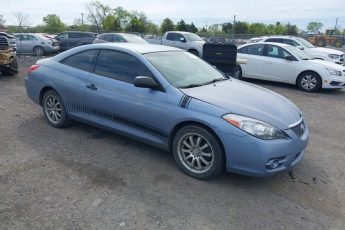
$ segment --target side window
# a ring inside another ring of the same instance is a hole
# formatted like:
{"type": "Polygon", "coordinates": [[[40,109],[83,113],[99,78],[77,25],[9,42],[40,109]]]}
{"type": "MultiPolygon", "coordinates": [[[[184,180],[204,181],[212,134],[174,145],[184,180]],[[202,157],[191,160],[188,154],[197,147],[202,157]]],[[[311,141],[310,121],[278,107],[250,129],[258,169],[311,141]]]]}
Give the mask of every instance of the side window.
{"type": "Polygon", "coordinates": [[[263,55],[263,53],[264,45],[262,44],[254,44],[256,45],[247,46],[248,50],[247,51],[248,54],[255,55],[263,55]]]}
{"type": "Polygon", "coordinates": [[[101,50],[98,58],[94,72],[96,74],[107,77],[117,80],[129,83],[133,83],[135,77],[140,76],[152,76],[151,72],[147,68],[146,66],[134,57],[130,55],[120,52],[109,50],[101,50]]]}
{"type": "Polygon", "coordinates": [[[38,40],[32,35],[28,35],[27,38],[28,41],[33,41],[38,40]]]}
{"type": "Polygon", "coordinates": [[[126,42],[126,41],[122,36],[114,34],[113,37],[113,41],[116,42],[126,42]]]}
{"type": "Polygon", "coordinates": [[[284,44],[293,45],[293,40],[289,39],[283,39],[283,42],[284,44]]]}
{"type": "Polygon", "coordinates": [[[288,56],[291,56],[291,54],[289,53],[284,49],[280,47],[271,45],[267,45],[267,54],[266,56],[275,58],[279,58],[283,59],[288,56]]]}
{"type": "Polygon", "coordinates": [[[101,39],[107,41],[112,42],[112,35],[110,34],[105,34],[107,35],[103,35],[102,34],[101,39]]]}
{"type": "Polygon", "coordinates": [[[283,39],[277,38],[272,38],[268,39],[264,42],[271,42],[280,43],[284,43],[283,39]]]}
{"type": "Polygon", "coordinates": [[[175,41],[180,41],[181,38],[183,38],[185,37],[181,34],[175,34],[175,41]]]}
{"type": "Polygon", "coordinates": [[[302,46],[300,44],[293,40],[292,41],[292,45],[295,46],[302,46]]]}
{"type": "Polygon", "coordinates": [[[168,33],[167,38],[166,36],[166,40],[175,41],[175,33],[168,33]]]}
{"type": "Polygon", "coordinates": [[[82,34],[73,32],[74,33],[70,33],[70,38],[82,38],[83,37],[82,34]]]}
{"type": "Polygon", "coordinates": [[[248,47],[243,47],[239,49],[238,52],[239,53],[244,53],[244,54],[248,53],[248,47]]]}
{"type": "Polygon", "coordinates": [[[66,39],[67,41],[68,37],[68,33],[63,33],[59,35],[56,37],[59,39],[66,39]]]}
{"type": "Polygon", "coordinates": [[[92,50],[82,51],[82,52],[75,54],[64,59],[59,63],[61,63],[84,71],[91,72],[92,72],[94,67],[98,51],[99,50],[94,49],[92,50]]]}

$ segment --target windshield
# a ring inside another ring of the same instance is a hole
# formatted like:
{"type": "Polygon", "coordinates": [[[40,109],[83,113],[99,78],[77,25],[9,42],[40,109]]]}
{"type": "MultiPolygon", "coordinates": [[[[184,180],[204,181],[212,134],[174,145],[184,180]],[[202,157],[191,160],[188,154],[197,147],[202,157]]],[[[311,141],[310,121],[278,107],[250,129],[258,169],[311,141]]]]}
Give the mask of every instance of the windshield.
{"type": "Polygon", "coordinates": [[[198,35],[190,33],[185,33],[187,34],[184,34],[187,38],[189,41],[203,41],[202,38],[201,39],[198,35]]]}
{"type": "Polygon", "coordinates": [[[145,56],[152,64],[166,79],[169,83],[175,87],[180,88],[190,88],[212,83],[216,81],[227,80],[228,78],[223,74],[213,67],[201,59],[190,53],[186,52],[174,51],[168,52],[161,52],[145,54],[145,56]]]}
{"type": "Polygon", "coordinates": [[[315,46],[311,44],[311,43],[306,40],[302,38],[296,38],[297,41],[301,43],[304,47],[309,48],[314,48],[315,46]]]}
{"type": "Polygon", "coordinates": [[[145,41],[145,40],[138,36],[136,35],[125,34],[121,35],[129,42],[132,43],[147,44],[149,43],[145,41]]]}
{"type": "Polygon", "coordinates": [[[298,48],[293,46],[285,46],[287,47],[283,47],[286,49],[294,55],[298,57],[300,59],[305,60],[309,60],[313,58],[298,48]]]}

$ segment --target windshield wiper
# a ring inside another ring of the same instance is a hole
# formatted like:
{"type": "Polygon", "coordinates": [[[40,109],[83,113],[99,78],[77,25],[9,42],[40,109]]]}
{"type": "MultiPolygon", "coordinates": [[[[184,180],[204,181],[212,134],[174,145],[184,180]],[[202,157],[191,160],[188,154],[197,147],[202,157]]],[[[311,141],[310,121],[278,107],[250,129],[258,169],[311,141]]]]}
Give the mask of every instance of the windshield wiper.
{"type": "Polygon", "coordinates": [[[205,84],[191,84],[189,85],[188,85],[180,87],[178,88],[191,88],[203,86],[205,84]]]}
{"type": "Polygon", "coordinates": [[[214,79],[203,84],[204,85],[206,85],[214,83],[220,81],[229,80],[226,78],[217,78],[215,79],[214,79]]]}

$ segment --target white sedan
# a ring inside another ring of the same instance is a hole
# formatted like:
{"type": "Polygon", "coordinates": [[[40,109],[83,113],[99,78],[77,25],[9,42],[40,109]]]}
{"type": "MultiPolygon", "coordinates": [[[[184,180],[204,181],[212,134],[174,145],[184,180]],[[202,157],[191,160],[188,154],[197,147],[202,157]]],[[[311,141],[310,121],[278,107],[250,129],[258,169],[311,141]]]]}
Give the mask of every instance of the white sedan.
{"type": "Polygon", "coordinates": [[[238,58],[244,58],[248,60],[248,63],[239,65],[239,78],[251,78],[288,83],[296,85],[305,91],[310,92],[318,91],[323,88],[327,88],[338,89],[345,88],[345,67],[331,62],[311,58],[309,55],[297,48],[289,45],[276,43],[259,42],[243,45],[238,47],[238,58]]]}

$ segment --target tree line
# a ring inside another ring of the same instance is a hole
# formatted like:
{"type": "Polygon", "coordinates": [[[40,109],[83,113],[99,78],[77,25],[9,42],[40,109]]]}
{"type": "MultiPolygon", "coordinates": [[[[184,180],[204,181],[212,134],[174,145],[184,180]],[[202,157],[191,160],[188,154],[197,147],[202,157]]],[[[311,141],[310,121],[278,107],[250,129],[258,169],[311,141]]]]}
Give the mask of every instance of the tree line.
{"type": "MultiPolygon", "coordinates": [[[[17,21],[17,25],[8,27],[8,32],[43,32],[52,34],[56,34],[68,30],[92,31],[100,33],[103,32],[130,32],[143,33],[162,34],[168,31],[176,30],[185,31],[207,35],[228,35],[233,33],[237,34],[266,35],[297,35],[299,31],[298,27],[289,23],[285,24],[278,22],[274,24],[254,23],[250,23],[236,20],[235,24],[228,22],[197,28],[193,22],[189,24],[182,19],[175,24],[170,18],[166,18],[162,21],[161,25],[157,25],[147,18],[146,13],[135,11],[129,11],[121,7],[113,8],[98,1],[93,1],[86,4],[87,15],[75,18],[74,23],[69,26],[62,21],[58,15],[54,14],[49,14],[42,18],[42,24],[30,28],[29,15],[20,12],[13,13],[17,21]]],[[[310,22],[307,28],[310,31],[317,31],[323,26],[322,23],[314,22],[310,22]]],[[[0,25],[3,25],[5,22],[4,18],[0,14],[0,25]]]]}

